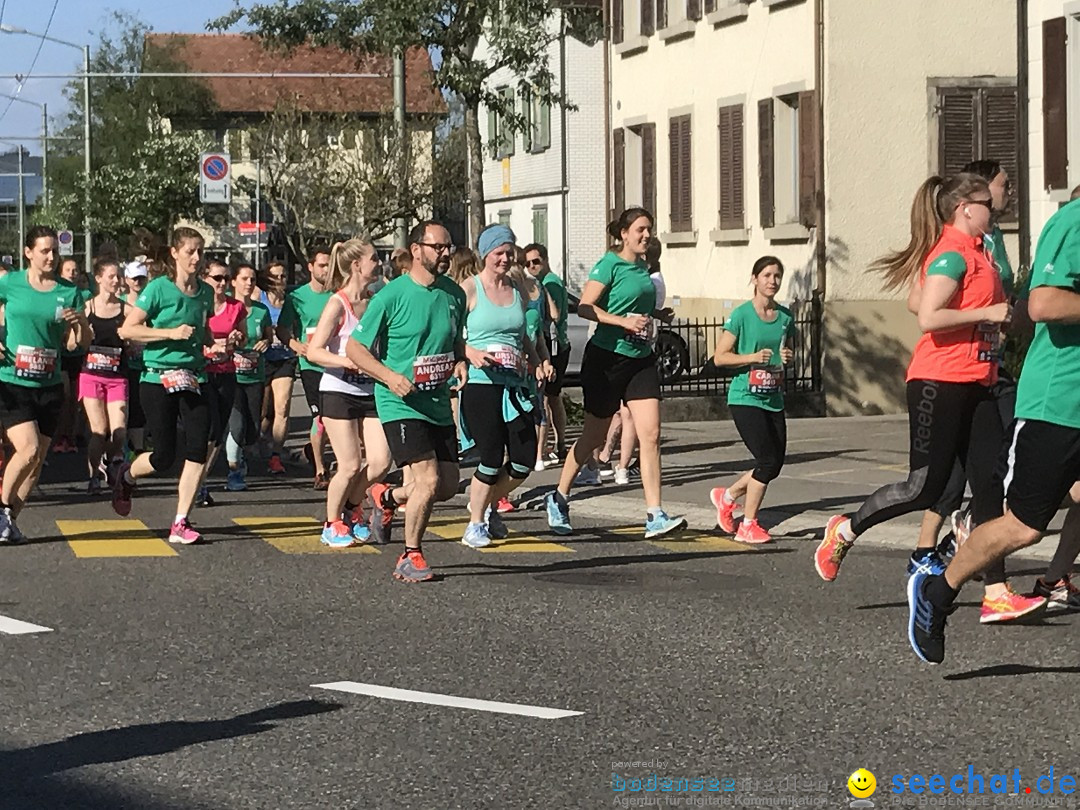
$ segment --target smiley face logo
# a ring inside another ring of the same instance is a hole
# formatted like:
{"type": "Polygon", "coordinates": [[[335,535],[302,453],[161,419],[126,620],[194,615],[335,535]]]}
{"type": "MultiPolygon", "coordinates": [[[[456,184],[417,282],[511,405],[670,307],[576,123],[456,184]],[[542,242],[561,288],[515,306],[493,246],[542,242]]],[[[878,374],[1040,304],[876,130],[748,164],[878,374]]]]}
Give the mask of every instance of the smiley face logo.
{"type": "Polygon", "coordinates": [[[861,768],[850,775],[847,783],[849,791],[853,797],[860,799],[867,798],[873,795],[876,789],[876,780],[873,774],[865,768],[861,768]]]}

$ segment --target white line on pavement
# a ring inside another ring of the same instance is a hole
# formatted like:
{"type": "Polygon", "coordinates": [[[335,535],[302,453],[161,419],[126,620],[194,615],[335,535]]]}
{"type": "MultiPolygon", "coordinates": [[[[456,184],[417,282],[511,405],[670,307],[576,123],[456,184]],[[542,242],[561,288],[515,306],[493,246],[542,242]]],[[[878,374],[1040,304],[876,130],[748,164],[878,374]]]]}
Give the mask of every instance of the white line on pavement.
{"type": "Polygon", "coordinates": [[[536,717],[546,719],[557,719],[584,714],[580,712],[529,705],[475,699],[347,681],[317,684],[311,688],[320,688],[357,694],[392,700],[411,702],[499,713],[536,717]]]}
{"type": "Polygon", "coordinates": [[[52,628],[41,626],[0,615],[0,633],[15,635],[48,632],[53,632],[52,628]]]}

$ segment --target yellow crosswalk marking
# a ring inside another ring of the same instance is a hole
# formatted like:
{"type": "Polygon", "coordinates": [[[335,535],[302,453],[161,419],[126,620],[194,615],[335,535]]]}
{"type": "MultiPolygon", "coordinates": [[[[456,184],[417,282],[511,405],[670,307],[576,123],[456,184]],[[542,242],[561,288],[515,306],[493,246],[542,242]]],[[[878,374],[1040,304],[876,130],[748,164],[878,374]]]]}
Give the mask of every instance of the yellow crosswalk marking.
{"type": "Polygon", "coordinates": [[[379,554],[378,549],[368,545],[355,546],[342,549],[335,549],[322,544],[319,538],[322,527],[321,523],[308,516],[288,516],[286,517],[243,517],[233,518],[234,523],[246,529],[279,550],[287,554],[352,553],[379,554]]]}
{"type": "Polygon", "coordinates": [[[60,520],[55,521],[75,555],[80,558],[121,557],[174,557],[179,555],[167,542],[156,535],[141,521],[136,519],[104,519],[100,520],[60,520]]]}
{"type": "MultiPolygon", "coordinates": [[[[521,553],[534,553],[538,552],[555,553],[574,553],[574,549],[557,543],[546,541],[538,537],[519,534],[512,532],[506,540],[493,540],[491,546],[478,550],[484,552],[521,553]]],[[[457,521],[438,520],[430,522],[427,531],[445,540],[460,541],[469,521],[455,520],[457,521]]]]}

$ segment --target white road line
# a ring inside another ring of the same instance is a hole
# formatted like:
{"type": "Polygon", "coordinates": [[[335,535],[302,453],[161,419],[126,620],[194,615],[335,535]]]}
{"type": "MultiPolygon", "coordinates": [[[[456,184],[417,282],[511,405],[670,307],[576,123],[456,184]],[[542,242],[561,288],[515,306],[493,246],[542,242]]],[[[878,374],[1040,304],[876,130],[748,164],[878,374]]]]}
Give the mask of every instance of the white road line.
{"type": "Polygon", "coordinates": [[[0,633],[15,635],[48,632],[53,632],[52,628],[41,626],[0,615],[0,633]]]}
{"type": "Polygon", "coordinates": [[[564,710],[545,707],[468,698],[347,681],[312,685],[312,688],[328,689],[392,700],[421,703],[474,710],[551,719],[559,719],[583,714],[583,712],[564,710]]]}

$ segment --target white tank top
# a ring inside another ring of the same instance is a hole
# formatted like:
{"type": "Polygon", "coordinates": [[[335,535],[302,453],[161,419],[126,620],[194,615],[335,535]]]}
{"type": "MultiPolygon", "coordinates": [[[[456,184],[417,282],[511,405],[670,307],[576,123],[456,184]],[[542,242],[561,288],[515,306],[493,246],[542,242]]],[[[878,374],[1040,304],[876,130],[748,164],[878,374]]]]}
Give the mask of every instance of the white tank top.
{"type": "MultiPolygon", "coordinates": [[[[374,397],[374,380],[357,372],[341,368],[325,368],[320,381],[320,391],[328,391],[364,397],[374,397]]],[[[350,301],[342,290],[336,294],[343,306],[343,314],[336,334],[331,337],[326,346],[328,351],[341,357],[346,357],[346,347],[348,340],[358,323],[358,319],[354,312],[350,301]]]]}

